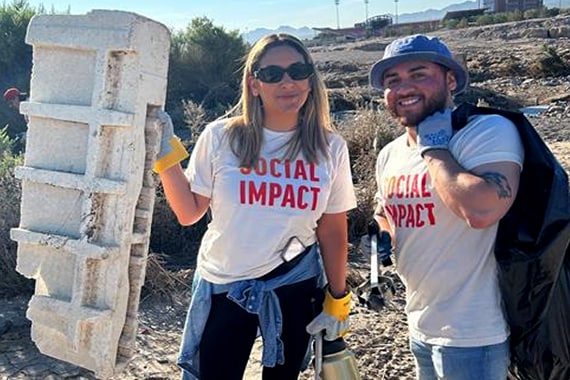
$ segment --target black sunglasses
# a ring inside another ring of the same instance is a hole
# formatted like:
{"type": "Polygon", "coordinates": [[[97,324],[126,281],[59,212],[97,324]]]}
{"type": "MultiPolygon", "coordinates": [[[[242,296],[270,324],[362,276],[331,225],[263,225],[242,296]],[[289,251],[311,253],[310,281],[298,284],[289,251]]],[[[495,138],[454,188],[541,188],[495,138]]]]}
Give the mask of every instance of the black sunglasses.
{"type": "Polygon", "coordinates": [[[286,68],[274,65],[271,65],[254,71],[254,77],[265,83],[277,83],[281,81],[285,73],[287,73],[291,79],[297,81],[309,78],[314,72],[314,68],[312,64],[298,62],[292,64],[286,68]]]}

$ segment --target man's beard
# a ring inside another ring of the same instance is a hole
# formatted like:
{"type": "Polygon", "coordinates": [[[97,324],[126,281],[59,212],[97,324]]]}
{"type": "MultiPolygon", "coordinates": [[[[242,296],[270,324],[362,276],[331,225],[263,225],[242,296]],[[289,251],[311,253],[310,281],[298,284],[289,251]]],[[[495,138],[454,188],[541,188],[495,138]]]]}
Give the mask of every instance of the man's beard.
{"type": "Polygon", "coordinates": [[[398,100],[395,101],[393,106],[388,108],[389,113],[395,118],[405,127],[414,127],[416,126],[427,117],[437,112],[445,110],[447,104],[448,92],[446,86],[445,86],[430,98],[426,100],[425,108],[418,112],[407,112],[404,114],[398,114],[397,109],[397,104],[398,100]]]}

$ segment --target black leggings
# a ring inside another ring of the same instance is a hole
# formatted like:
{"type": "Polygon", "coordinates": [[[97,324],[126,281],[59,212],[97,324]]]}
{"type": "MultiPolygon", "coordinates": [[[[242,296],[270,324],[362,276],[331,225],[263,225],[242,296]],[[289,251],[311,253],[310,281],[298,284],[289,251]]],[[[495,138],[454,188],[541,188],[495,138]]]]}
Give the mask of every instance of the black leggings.
{"type": "MultiPolygon", "coordinates": [[[[227,293],[213,295],[211,308],[200,345],[200,380],[241,380],[243,376],[256,337],[258,325],[258,316],[247,312],[234,302],[226,298],[227,293]]],[[[290,380],[298,378],[308,346],[310,337],[305,328],[314,316],[312,299],[317,286],[317,279],[313,278],[301,282],[281,287],[274,291],[279,299],[283,320],[281,339],[284,345],[284,364],[263,368],[263,380],[290,380]]]]}

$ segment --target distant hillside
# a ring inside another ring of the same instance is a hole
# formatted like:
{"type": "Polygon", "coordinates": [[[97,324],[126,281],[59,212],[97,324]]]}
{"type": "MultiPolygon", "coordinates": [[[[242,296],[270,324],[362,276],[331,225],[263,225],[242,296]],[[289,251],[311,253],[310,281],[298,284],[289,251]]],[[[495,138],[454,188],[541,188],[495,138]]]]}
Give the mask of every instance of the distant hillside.
{"type": "Polygon", "coordinates": [[[256,41],[265,35],[273,33],[286,33],[291,34],[301,39],[311,39],[316,36],[317,32],[310,28],[309,27],[295,28],[288,26],[281,26],[276,29],[258,28],[247,33],[242,34],[243,38],[248,42],[252,43],[256,41]]]}
{"type": "MultiPolygon", "coordinates": [[[[398,20],[399,23],[404,23],[413,22],[442,19],[447,12],[474,9],[478,8],[478,1],[463,1],[465,2],[450,5],[440,10],[429,9],[425,11],[399,15],[398,20]]],[[[570,7],[570,0],[544,0],[545,6],[549,8],[556,8],[560,7],[565,8],[570,7]]]]}
{"type": "MultiPolygon", "coordinates": [[[[478,7],[479,2],[476,0],[474,1],[466,1],[459,3],[450,5],[440,10],[430,9],[420,12],[400,14],[398,17],[398,23],[406,23],[422,21],[442,19],[447,12],[474,9],[478,7]]],[[[296,36],[301,39],[312,39],[318,33],[309,27],[295,28],[288,26],[281,26],[276,29],[258,28],[242,35],[247,42],[253,43],[266,34],[277,33],[288,33],[296,36]]],[[[566,8],[570,7],[570,0],[544,0],[545,6],[549,8],[559,7],[566,8]]]]}
{"type": "Polygon", "coordinates": [[[433,20],[438,20],[443,18],[447,12],[453,11],[457,11],[470,9],[474,9],[478,7],[478,1],[463,1],[465,2],[450,5],[440,10],[430,9],[420,12],[402,14],[398,16],[398,23],[406,23],[422,21],[433,20]]]}

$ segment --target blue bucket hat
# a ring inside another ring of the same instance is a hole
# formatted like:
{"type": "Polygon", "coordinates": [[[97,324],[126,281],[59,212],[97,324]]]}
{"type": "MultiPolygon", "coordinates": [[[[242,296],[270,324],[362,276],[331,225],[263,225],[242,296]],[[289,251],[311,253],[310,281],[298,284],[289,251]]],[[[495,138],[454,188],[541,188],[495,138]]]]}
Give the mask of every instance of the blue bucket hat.
{"type": "Polygon", "coordinates": [[[423,35],[412,35],[395,40],[386,47],[384,53],[383,58],[375,63],[372,67],[369,76],[370,86],[383,90],[382,82],[386,70],[403,62],[414,60],[425,60],[439,64],[451,70],[454,74],[457,83],[457,87],[453,92],[455,95],[461,92],[467,87],[468,74],[467,70],[456,61],[447,46],[436,37],[430,37],[423,35]]]}

